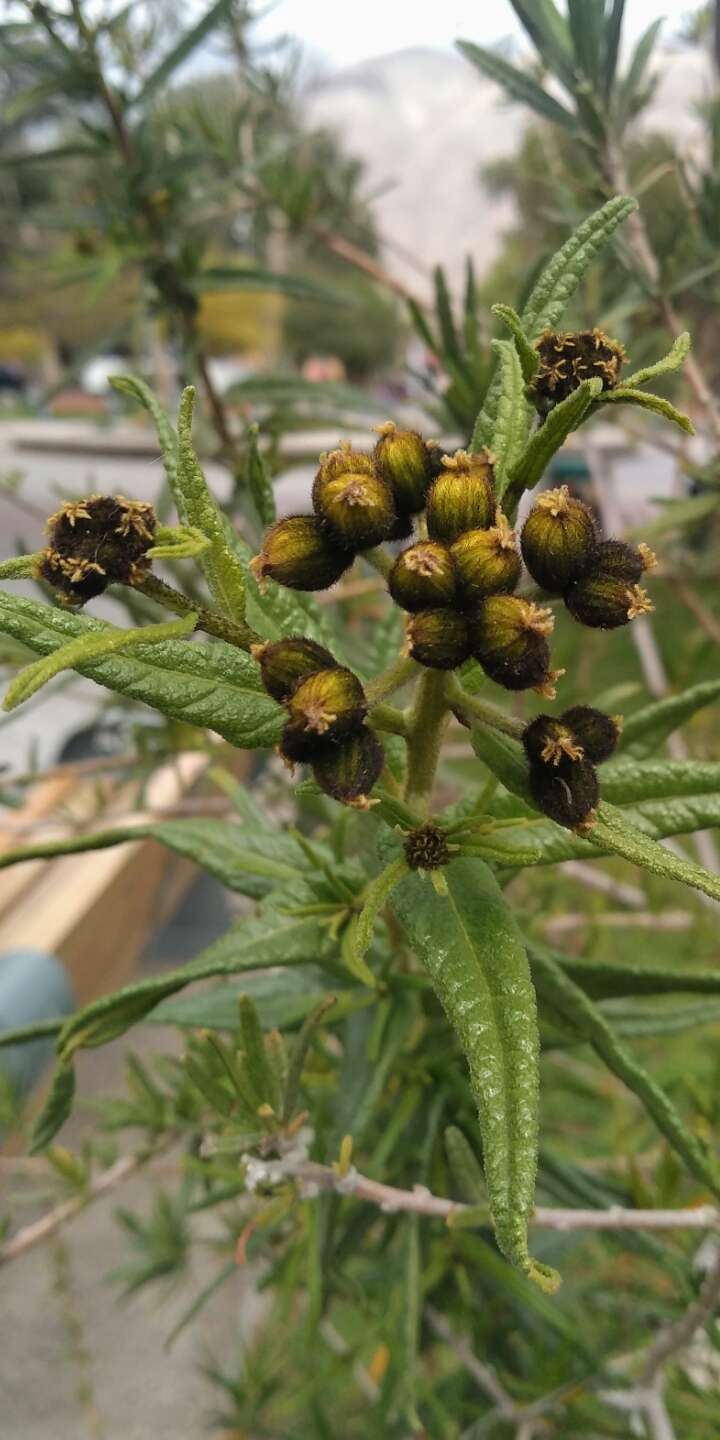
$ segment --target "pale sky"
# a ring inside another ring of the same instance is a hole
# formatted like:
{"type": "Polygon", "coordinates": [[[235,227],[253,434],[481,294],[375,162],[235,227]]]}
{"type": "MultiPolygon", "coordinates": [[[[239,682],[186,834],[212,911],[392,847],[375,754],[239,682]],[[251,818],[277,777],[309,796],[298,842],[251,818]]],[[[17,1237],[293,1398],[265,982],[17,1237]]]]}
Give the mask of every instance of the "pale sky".
{"type": "MultiPolygon", "coordinates": [[[[333,66],[350,64],[376,55],[416,46],[450,48],[456,38],[465,38],[486,45],[523,34],[508,0],[276,0],[275,4],[255,28],[256,37],[264,39],[287,33],[297,37],[309,51],[321,55],[333,66]]],[[[659,15],[667,16],[663,32],[668,39],[676,33],[683,18],[697,7],[692,0],[627,0],[625,26],[626,37],[635,38],[659,15]]]]}

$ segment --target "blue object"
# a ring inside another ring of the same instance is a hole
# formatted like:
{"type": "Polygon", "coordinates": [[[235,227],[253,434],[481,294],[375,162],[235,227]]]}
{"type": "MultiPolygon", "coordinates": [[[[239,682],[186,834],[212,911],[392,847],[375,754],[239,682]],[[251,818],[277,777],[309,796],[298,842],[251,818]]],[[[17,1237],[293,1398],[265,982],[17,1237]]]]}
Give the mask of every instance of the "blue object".
{"type": "MultiPolygon", "coordinates": [[[[70,1015],[77,1006],[65,968],[55,956],[38,950],[26,949],[8,952],[0,957],[0,1032],[29,1026],[40,1021],[70,1015]]],[[[14,1092],[18,1097],[27,1094],[38,1080],[53,1056],[55,1040],[52,1035],[21,1044],[0,1048],[0,1066],[9,1079],[14,1092]]]]}

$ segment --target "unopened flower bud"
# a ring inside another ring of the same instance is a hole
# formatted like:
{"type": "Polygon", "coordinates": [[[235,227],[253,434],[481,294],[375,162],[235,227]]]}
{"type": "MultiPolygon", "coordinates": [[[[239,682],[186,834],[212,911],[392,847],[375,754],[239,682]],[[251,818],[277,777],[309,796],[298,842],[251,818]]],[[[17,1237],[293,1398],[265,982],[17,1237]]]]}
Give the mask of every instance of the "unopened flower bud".
{"type": "Polygon", "coordinates": [[[435,608],[421,611],[413,615],[408,627],[408,654],[425,667],[442,670],[452,670],[463,664],[470,656],[470,635],[468,622],[464,616],[449,608],[435,608]]]}
{"type": "Polygon", "coordinates": [[[332,537],[316,516],[296,515],[280,520],[266,532],[261,553],[250,563],[253,573],[260,582],[268,577],[287,587],[300,590],[323,590],[336,582],[353,561],[353,554],[332,537]]]}
{"type": "Polygon", "coordinates": [[[573,760],[567,757],[555,765],[535,762],[530,765],[529,783],[532,796],[537,808],[561,826],[584,833],[591,827],[599,797],[598,779],[593,764],[587,759],[573,760]]]}
{"type": "Polygon", "coordinates": [[[521,739],[529,761],[557,767],[563,760],[579,760],[584,758],[585,752],[579,739],[563,719],[541,714],[526,726],[521,739]]]}
{"type": "Polygon", "coordinates": [[[406,610],[412,612],[439,606],[452,605],[457,596],[457,577],[449,549],[441,543],[430,541],[420,541],[402,552],[395,561],[388,578],[388,588],[395,602],[406,610]]]}
{"type": "Polygon", "coordinates": [[[112,583],[135,584],[146,575],[150,567],[146,553],[153,543],[157,522],[154,508],[150,503],[126,499],[122,496],[91,495],[85,499],[64,504],[48,521],[49,545],[40,553],[36,566],[37,576],[53,587],[64,605],[77,606],[102,593],[112,583]]]}
{"type": "Polygon", "coordinates": [[[586,758],[596,764],[602,763],[614,753],[622,730],[622,720],[620,716],[610,716],[591,706],[578,705],[570,708],[561,715],[560,722],[570,730],[582,747],[586,758]]]}
{"type": "Polygon", "coordinates": [[[376,546],[389,538],[396,525],[397,518],[390,488],[374,467],[370,457],[341,449],[323,458],[313,486],[313,505],[316,513],[349,550],[356,551],[376,546]]]}
{"type": "Polygon", "coordinates": [[[333,668],[319,670],[298,682],[287,704],[290,718],[299,728],[328,740],[337,740],[355,732],[360,728],[367,712],[365,695],[360,680],[349,670],[334,664],[333,668]]]}
{"type": "Polygon", "coordinates": [[[540,495],[525,521],[521,537],[522,554],[529,572],[538,585],[552,593],[562,593],[571,582],[585,573],[595,549],[597,537],[596,522],[589,508],[581,501],[571,496],[567,486],[563,485],[556,489],[547,490],[540,495]]]}
{"type": "Polygon", "coordinates": [[[322,754],[313,764],[313,774],[318,784],[325,793],[342,802],[359,809],[369,808],[369,794],[382,773],[385,758],[383,747],[373,732],[363,726],[358,733],[340,743],[327,745],[322,754]]]}
{"type": "Polygon", "coordinates": [[[413,870],[433,870],[441,868],[449,863],[451,856],[446,834],[435,825],[429,823],[407,833],[403,845],[404,853],[408,866],[413,870]]]}
{"type": "Polygon", "coordinates": [[[598,543],[593,553],[586,573],[590,575],[601,574],[624,580],[629,584],[637,584],[646,570],[652,568],[657,562],[653,552],[645,545],[635,546],[613,538],[598,543]]]}
{"type": "Polygon", "coordinates": [[[430,537],[451,544],[468,530],[489,528],[494,522],[496,506],[493,478],[492,459],[489,452],[473,453],[458,451],[454,456],[444,456],[442,460],[443,469],[431,485],[427,500],[427,526],[430,537]]]}
{"type": "Polygon", "coordinates": [[[288,701],[299,682],[319,670],[332,669],[337,663],[327,649],[312,640],[304,637],[288,637],[276,642],[269,642],[251,647],[251,653],[260,666],[263,684],[267,692],[280,703],[288,701]]]}
{"type": "Polygon", "coordinates": [[[557,404],[569,396],[584,380],[596,377],[601,378],[604,390],[612,389],[617,384],[622,364],[626,358],[624,347],[604,334],[599,328],[577,332],[557,332],[547,329],[535,344],[540,363],[531,388],[538,413],[544,416],[557,404]]]}
{"type": "Polygon", "coordinates": [[[554,622],[550,611],[512,595],[494,595],[486,598],[478,608],[472,622],[472,653],[478,659],[490,678],[511,691],[544,686],[550,674],[550,652],[547,637],[552,631],[554,622]]]}
{"type": "Polygon", "coordinates": [[[453,544],[450,552],[456,568],[462,599],[466,605],[483,599],[490,594],[513,592],[520,577],[522,567],[517,547],[515,534],[502,513],[498,512],[495,525],[488,529],[473,529],[460,536],[453,544]]]}
{"type": "Polygon", "coordinates": [[[430,448],[417,431],[398,429],[391,420],[378,427],[379,438],[374,451],[374,459],[378,470],[391,489],[398,513],[404,515],[416,514],[424,508],[428,489],[435,471],[434,456],[430,448]]]}
{"type": "Polygon", "coordinates": [[[624,625],[643,614],[652,612],[654,607],[646,591],[638,584],[629,584],[623,579],[600,572],[583,577],[569,587],[564,597],[567,608],[578,622],[592,628],[614,629],[624,625]]]}

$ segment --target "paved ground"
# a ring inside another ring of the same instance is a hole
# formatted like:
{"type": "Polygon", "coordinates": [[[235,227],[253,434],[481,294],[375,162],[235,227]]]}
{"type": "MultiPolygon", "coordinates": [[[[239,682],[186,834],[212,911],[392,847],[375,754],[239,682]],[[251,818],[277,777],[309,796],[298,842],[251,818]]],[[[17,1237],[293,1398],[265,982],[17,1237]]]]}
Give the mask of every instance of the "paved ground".
{"type": "MultiPolygon", "coordinates": [[[[165,1340],[197,1292],[213,1278],[218,1265],[208,1247],[195,1246],[191,1274],[178,1290],[166,1297],[158,1286],[144,1291],[127,1304],[118,1305],[118,1290],[109,1277],[128,1260],[127,1242],[113,1215],[118,1204],[147,1215],[159,1182],[142,1175],[84,1213],[64,1230],[61,1243],[50,1242],[19,1258],[2,1271],[0,1313],[0,1440],[201,1440],[223,1398],[201,1373],[204,1363],[236,1365],[242,1344],[250,1339],[262,1305],[253,1289],[252,1277],[240,1271],[167,1352],[165,1340]]],[[[229,917],[223,892],[213,881],[201,879],[173,923],[150,943],[143,967],[145,973],[185,959],[227,927],[229,917]]],[[[97,1094],[123,1093],[122,1068],[127,1041],[80,1055],[77,1083],[82,1102],[97,1094]]],[[[132,1047],[148,1064],[154,1051],[179,1048],[176,1032],[142,1026],[133,1033],[132,1047]]],[[[80,1105],[59,1139],[76,1149],[92,1123],[92,1114],[80,1105]]],[[[198,1227],[199,1233],[212,1234],[218,1225],[209,1215],[198,1227]]]]}

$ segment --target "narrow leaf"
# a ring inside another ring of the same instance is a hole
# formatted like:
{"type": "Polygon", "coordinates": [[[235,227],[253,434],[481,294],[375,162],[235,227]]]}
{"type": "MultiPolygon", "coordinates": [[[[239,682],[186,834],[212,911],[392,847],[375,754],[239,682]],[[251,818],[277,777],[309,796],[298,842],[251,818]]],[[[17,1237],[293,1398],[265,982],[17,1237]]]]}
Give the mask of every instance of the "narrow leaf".
{"type": "Polygon", "coordinates": [[[685,1162],[692,1173],[715,1194],[720,1193],[720,1176],[715,1160],[684,1122],[667,1096],[622,1044],[599,1009],[556,963],[548,951],[533,945],[533,971],[541,999],[547,1002],[595,1051],[613,1073],[636,1094],[657,1127],[685,1162]]]}
{"type": "Polygon", "coordinates": [[[443,900],[416,874],[410,875],[395,889],[392,904],[430,975],[434,987],[465,1054],[482,1133],[485,1174],[498,1244],[510,1260],[545,1288],[556,1288],[558,1278],[532,1260],[528,1252],[527,1223],[533,1209],[537,1149],[538,1043],[535,1002],[526,953],[516,921],[490,871],[478,860],[458,859],[444,869],[449,894],[443,900]]]}
{"type": "Polygon", "coordinates": [[[617,228],[638,205],[633,197],[615,196],[585,220],[550,261],[537,281],[521,317],[523,329],[529,336],[536,336],[546,328],[552,328],[560,318],[568,303],[594,259],[610,240],[617,228]]]}
{"type": "Polygon", "coordinates": [[[130,375],[109,377],[109,383],[119,393],[128,395],[142,405],[154,422],[160,446],[163,465],[169,486],[174,495],[177,473],[177,438],[168,417],[148,385],[138,377],[130,375]]]}
{"type": "Polygon", "coordinates": [[[36,1154],[47,1148],[70,1114],[75,1091],[75,1078],[74,1065],[61,1061],[56,1067],[50,1092],[40,1113],[35,1122],[29,1144],[29,1154],[36,1154]]]}
{"type": "Polygon", "coordinates": [[[681,694],[670,696],[645,706],[626,720],[621,739],[621,752],[629,751],[638,756],[648,755],[659,748],[668,736],[700,710],[706,706],[720,700],[720,679],[700,683],[687,689],[681,694]]]}
{"type": "Polygon", "coordinates": [[[133,107],[142,108],[165,85],[177,68],[189,58],[232,10],[233,0],[215,0],[199,21],[184,32],[172,48],[145,80],[133,102],[133,107]]]}
{"type": "Polygon", "coordinates": [[[524,382],[518,353],[514,344],[508,341],[494,340],[491,345],[500,358],[500,391],[493,433],[488,446],[496,457],[494,471],[498,497],[503,495],[508,476],[519,462],[527,444],[530,427],[530,411],[524,395],[524,382]]]}
{"type": "Polygon", "coordinates": [[[502,304],[496,304],[491,307],[493,313],[503,320],[513,337],[520,362],[523,378],[527,384],[531,383],[535,376],[539,365],[539,355],[526,335],[519,317],[512,307],[502,304]]]}
{"type": "Polygon", "coordinates": [[[186,526],[171,526],[159,525],[156,532],[156,542],[146,553],[147,557],[153,559],[173,559],[194,558],[208,548],[210,541],[197,528],[186,526]]]}
{"type": "Polygon", "coordinates": [[[688,416],[678,410],[667,399],[648,392],[629,388],[625,386],[620,386],[615,389],[603,392],[597,399],[597,404],[630,404],[659,415],[674,424],[685,433],[691,435],[695,433],[694,425],[688,416]]]}
{"type": "Polygon", "coordinates": [[[270,526],[276,520],[276,509],[271,476],[258,444],[259,427],[256,423],[248,427],[247,483],[262,526],[270,526]]]}
{"type": "Polygon", "coordinates": [[[461,1199],[470,1206],[484,1205],[487,1210],[487,1192],[481,1167],[467,1139],[461,1130],[454,1126],[448,1126],[444,1134],[445,1147],[451,1172],[461,1199]]]}
{"type": "Polygon", "coordinates": [[[646,836],[639,830],[630,824],[622,811],[604,801],[599,808],[597,821],[589,835],[590,841],[593,845],[620,856],[633,864],[665,878],[677,880],[715,899],[720,901],[720,876],[712,874],[696,863],[679,856],[646,836]]]}
{"type": "Polygon", "coordinates": [[[38,554],[15,556],[0,563],[0,580],[32,578],[36,561],[39,557],[39,551],[38,554]]]}
{"type": "Polygon", "coordinates": [[[245,612],[245,581],[243,568],[235,551],[227,541],[227,523],[211,493],[192,445],[192,423],[195,394],[194,386],[187,386],[181,398],[178,419],[178,453],[177,494],[183,523],[199,530],[209,540],[209,547],[200,557],[200,564],[214,599],[226,614],[237,620],[243,620],[245,612]]]}
{"type": "Polygon", "coordinates": [[[371,944],[375,925],[378,915],[390,897],[394,888],[408,872],[408,866],[403,856],[388,865],[367,887],[362,909],[349,925],[347,942],[343,946],[343,958],[350,971],[365,984],[376,986],[376,978],[364,962],[364,957],[371,944]]]}
{"type": "Polygon", "coordinates": [[[560,104],[529,75],[508,63],[497,53],[478,46],[470,41],[461,40],[456,43],[460,51],[481,73],[500,84],[512,100],[528,106],[538,114],[572,132],[576,132],[577,124],[572,112],[560,104]]]}
{"type": "Polygon", "coordinates": [[[720,970],[675,968],[600,962],[554,953],[553,959],[588,996],[598,1000],[632,996],[656,996],[692,993],[720,995],[720,970]]]}
{"type": "Polygon", "coordinates": [[[623,388],[636,388],[650,380],[656,379],[664,374],[679,370],[682,366],[690,351],[692,344],[690,332],[684,332],[678,336],[669,352],[660,360],[625,377],[623,381],[623,388]]]}
{"type": "Polygon", "coordinates": [[[505,488],[513,503],[517,502],[524,491],[533,489],[543,475],[552,458],[572,432],[577,429],[593,401],[597,400],[602,389],[602,382],[599,377],[583,381],[565,400],[553,408],[542,425],[533,434],[522,453],[510,469],[505,488]]]}
{"type": "Polygon", "coordinates": [[[77,669],[92,661],[101,660],[119,650],[129,649],[138,644],[152,645],[189,636],[194,631],[198,617],[194,612],[183,619],[161,623],[131,630],[116,630],[113,626],[83,634],[56,649],[52,654],[32,663],[20,672],[11,683],[3,701],[3,709],[11,711],[29,699],[45,684],[64,669],[77,669]]]}

